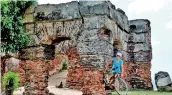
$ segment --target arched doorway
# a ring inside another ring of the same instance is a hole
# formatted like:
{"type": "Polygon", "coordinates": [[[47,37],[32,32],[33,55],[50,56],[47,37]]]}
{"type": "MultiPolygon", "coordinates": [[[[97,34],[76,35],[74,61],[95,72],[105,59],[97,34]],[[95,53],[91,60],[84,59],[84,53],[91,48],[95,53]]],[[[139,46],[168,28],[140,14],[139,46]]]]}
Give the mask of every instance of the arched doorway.
{"type": "Polygon", "coordinates": [[[121,40],[115,39],[113,43],[113,56],[116,57],[116,53],[121,51],[122,45],[120,41],[121,40]]]}
{"type": "Polygon", "coordinates": [[[49,71],[49,77],[48,81],[49,79],[48,85],[51,86],[55,86],[59,88],[62,88],[66,86],[66,82],[68,71],[67,72],[68,63],[69,59],[68,61],[68,57],[65,53],[66,46],[67,48],[69,45],[70,40],[71,42],[71,37],[63,36],[60,36],[56,37],[56,38],[52,40],[52,44],[55,48],[55,52],[54,59],[53,59],[51,64],[50,65],[51,69],[49,71]],[[57,48],[58,50],[58,51],[56,50],[57,48]]]}

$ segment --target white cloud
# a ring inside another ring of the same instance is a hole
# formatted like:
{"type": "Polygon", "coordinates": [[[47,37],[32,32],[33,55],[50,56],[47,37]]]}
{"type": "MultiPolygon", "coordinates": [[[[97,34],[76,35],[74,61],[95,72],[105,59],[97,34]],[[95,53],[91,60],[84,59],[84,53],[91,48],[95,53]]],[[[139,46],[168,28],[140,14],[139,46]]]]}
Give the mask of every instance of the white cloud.
{"type": "Polygon", "coordinates": [[[172,19],[172,11],[169,16],[170,19],[172,19]]]}
{"type": "Polygon", "coordinates": [[[129,3],[128,7],[128,11],[135,14],[140,14],[148,12],[156,12],[161,9],[165,6],[165,1],[167,0],[128,0],[132,2],[130,3],[129,3]]]}
{"type": "Polygon", "coordinates": [[[167,30],[172,29],[172,20],[171,20],[166,24],[166,28],[169,29],[167,30]]]}

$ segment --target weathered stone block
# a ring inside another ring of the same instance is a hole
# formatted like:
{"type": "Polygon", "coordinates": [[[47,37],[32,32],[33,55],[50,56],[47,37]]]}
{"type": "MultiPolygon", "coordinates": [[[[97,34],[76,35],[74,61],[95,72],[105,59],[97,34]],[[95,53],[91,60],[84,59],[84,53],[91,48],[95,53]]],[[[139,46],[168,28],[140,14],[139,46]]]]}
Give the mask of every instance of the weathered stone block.
{"type": "Polygon", "coordinates": [[[34,10],[35,6],[31,5],[33,6],[28,7],[25,12],[25,14],[29,14],[34,12],[34,10]]]}
{"type": "Polygon", "coordinates": [[[103,54],[112,55],[113,51],[113,46],[108,43],[109,42],[98,40],[90,42],[82,42],[78,43],[77,48],[78,48],[78,52],[81,54],[90,54],[88,53],[93,54],[103,54]]]}
{"type": "Polygon", "coordinates": [[[168,73],[169,72],[165,72],[161,71],[155,74],[155,80],[157,87],[166,86],[170,84],[172,84],[172,81],[168,73]]]}
{"type": "Polygon", "coordinates": [[[135,25],[136,27],[137,28],[133,30],[134,32],[139,33],[146,32],[150,31],[150,21],[146,19],[138,19],[134,20],[130,20],[129,22],[129,25],[135,25]]]}
{"type": "Polygon", "coordinates": [[[127,42],[128,42],[129,34],[125,32],[123,32],[122,39],[123,40],[127,42]]]}
{"type": "Polygon", "coordinates": [[[30,14],[24,14],[23,24],[24,23],[29,23],[34,22],[34,18],[32,13],[30,14]]]}
{"type": "Polygon", "coordinates": [[[127,47],[128,43],[124,41],[123,42],[122,47],[123,45],[122,50],[127,51],[128,48],[127,47]]]}
{"type": "Polygon", "coordinates": [[[28,34],[35,34],[34,29],[34,24],[25,24],[25,33],[28,34]]]}
{"type": "Polygon", "coordinates": [[[117,27],[118,29],[116,22],[116,21],[109,19],[106,15],[105,18],[106,19],[105,22],[105,26],[112,31],[112,37],[113,39],[117,39],[117,27]]]}
{"type": "Polygon", "coordinates": [[[40,21],[45,20],[55,20],[64,19],[68,19],[81,18],[80,14],[79,13],[78,6],[78,2],[76,1],[71,1],[73,2],[59,4],[57,5],[51,5],[47,4],[38,6],[40,5],[38,5],[35,10],[34,16],[36,20],[40,21]]]}
{"type": "Polygon", "coordinates": [[[134,45],[135,47],[133,52],[137,52],[141,50],[146,51],[147,51],[151,50],[150,46],[146,44],[142,43],[143,44],[139,43],[141,44],[136,44],[134,45]]]}
{"type": "Polygon", "coordinates": [[[50,59],[54,58],[55,51],[54,53],[54,51],[55,47],[50,45],[51,46],[48,45],[43,46],[45,47],[42,46],[38,47],[34,47],[25,49],[21,49],[20,55],[21,53],[20,58],[23,59],[32,59],[30,60],[35,59],[50,59]]]}
{"type": "Polygon", "coordinates": [[[82,64],[89,64],[94,66],[98,68],[104,68],[102,67],[105,61],[104,56],[105,55],[80,55],[80,57],[82,64]]]}
{"type": "MultiPolygon", "coordinates": [[[[120,12],[124,10],[118,9],[113,8],[115,7],[110,7],[110,16],[111,18],[116,20],[118,25],[123,29],[129,32],[129,28],[128,23],[129,25],[128,18],[125,14],[125,13],[120,12]]],[[[110,2],[109,5],[113,6],[110,2]]]]}
{"type": "Polygon", "coordinates": [[[121,28],[129,32],[129,23],[128,18],[125,13],[122,9],[118,8],[117,10],[118,16],[118,18],[116,18],[119,23],[121,26],[121,28]]]}
{"type": "Polygon", "coordinates": [[[66,36],[71,38],[72,39],[77,39],[77,36],[79,36],[78,33],[81,32],[82,28],[83,29],[82,25],[83,27],[83,23],[81,19],[77,19],[79,20],[67,21],[65,21],[64,24],[64,31],[58,34],[61,35],[66,35],[66,36]]]}
{"type": "Polygon", "coordinates": [[[172,91],[172,81],[168,73],[169,72],[160,71],[159,72],[155,74],[155,83],[159,91],[170,91],[168,92],[172,91]]]}
{"type": "Polygon", "coordinates": [[[80,35],[78,40],[81,42],[88,41],[92,41],[98,39],[98,29],[95,29],[91,30],[86,30],[82,31],[80,35]]]}
{"type": "Polygon", "coordinates": [[[13,57],[5,59],[5,63],[6,69],[5,71],[7,72],[11,71],[12,72],[16,72],[17,71],[19,66],[19,62],[20,60],[13,57]]]}
{"type": "Polygon", "coordinates": [[[82,28],[81,29],[82,22],[81,20],[77,20],[73,21],[59,22],[54,22],[42,23],[44,22],[40,23],[37,23],[36,26],[36,31],[35,31],[42,44],[52,44],[57,42],[57,45],[60,41],[57,41],[56,41],[58,37],[68,37],[70,39],[76,40],[78,33],[82,28]],[[55,40],[56,42],[54,42],[55,40]]]}
{"type": "Polygon", "coordinates": [[[80,4],[79,9],[79,10],[82,16],[89,15],[102,14],[109,15],[110,14],[109,11],[108,7],[109,7],[107,3],[104,1],[79,1],[79,6],[80,4]]]}
{"type": "Polygon", "coordinates": [[[35,31],[37,35],[40,40],[41,43],[46,44],[51,44],[54,37],[54,40],[56,38],[56,34],[61,31],[64,31],[62,30],[63,28],[62,22],[56,22],[54,23],[37,23],[36,26],[36,31],[35,31]],[[54,28],[53,26],[54,24],[54,28]],[[54,31],[55,30],[57,31],[54,31]]]}
{"type": "Polygon", "coordinates": [[[31,47],[33,48],[23,49],[21,50],[21,54],[20,58],[25,59],[31,59],[44,58],[44,49],[46,48],[42,47],[31,47]]]}
{"type": "Polygon", "coordinates": [[[30,40],[27,46],[36,46],[40,44],[40,40],[38,39],[37,35],[29,35],[29,38],[30,40]]]}
{"type": "Polygon", "coordinates": [[[107,15],[97,15],[99,16],[96,15],[92,16],[83,17],[84,19],[84,28],[87,29],[91,30],[92,29],[97,29],[103,27],[105,24],[105,19],[109,19],[105,16],[107,15]]]}
{"type": "Polygon", "coordinates": [[[140,34],[134,34],[134,42],[146,42],[146,37],[147,39],[146,33],[142,33],[140,34]]]}
{"type": "Polygon", "coordinates": [[[140,51],[136,53],[134,53],[134,60],[137,62],[147,62],[151,61],[151,56],[150,51],[140,51]]]}

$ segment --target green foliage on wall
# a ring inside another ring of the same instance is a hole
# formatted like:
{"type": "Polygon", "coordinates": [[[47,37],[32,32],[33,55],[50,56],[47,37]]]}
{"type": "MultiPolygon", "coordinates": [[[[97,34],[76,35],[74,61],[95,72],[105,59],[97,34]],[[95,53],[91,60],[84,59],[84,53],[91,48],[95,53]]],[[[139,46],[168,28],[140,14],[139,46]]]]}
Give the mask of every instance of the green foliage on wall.
{"type": "Polygon", "coordinates": [[[3,86],[7,89],[5,90],[10,90],[14,91],[15,89],[19,87],[19,77],[17,73],[12,72],[8,72],[3,75],[3,80],[2,78],[3,86]],[[10,83],[11,80],[11,85],[10,83]]]}
{"type": "Polygon", "coordinates": [[[25,11],[28,7],[32,5],[36,5],[38,3],[35,1],[27,0],[21,1],[23,0],[2,0],[0,1],[1,5],[1,42],[1,52],[5,52],[6,53],[11,52],[15,52],[21,48],[22,47],[26,46],[29,40],[28,36],[24,33],[24,29],[22,21],[23,19],[23,15],[25,11]]]}

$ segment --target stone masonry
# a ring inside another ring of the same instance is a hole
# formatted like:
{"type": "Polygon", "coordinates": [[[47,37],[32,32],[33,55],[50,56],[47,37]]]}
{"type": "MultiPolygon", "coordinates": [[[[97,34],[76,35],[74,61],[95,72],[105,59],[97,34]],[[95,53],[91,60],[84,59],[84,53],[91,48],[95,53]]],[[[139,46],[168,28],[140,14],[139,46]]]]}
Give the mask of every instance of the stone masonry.
{"type": "MultiPolygon", "coordinates": [[[[69,88],[73,88],[82,90],[85,94],[89,95],[94,94],[106,94],[104,86],[102,82],[103,74],[103,69],[107,62],[111,59],[113,55],[114,49],[121,51],[123,55],[124,65],[124,78],[127,82],[130,88],[136,89],[139,88],[143,89],[152,88],[150,74],[152,54],[151,43],[151,34],[150,21],[145,19],[138,19],[129,21],[124,11],[120,9],[115,7],[111,2],[107,1],[73,1],[68,3],[56,4],[49,4],[39,5],[36,7],[32,6],[25,11],[24,18],[24,22],[26,34],[30,36],[30,42],[26,48],[21,49],[20,54],[20,58],[22,62],[34,65],[33,63],[43,66],[38,63],[45,63],[49,60],[54,60],[56,56],[63,55],[67,55],[69,63],[68,66],[68,72],[67,85],[69,88]],[[34,61],[40,59],[40,61],[36,62],[34,61]],[[107,31],[103,30],[106,29],[107,31]]],[[[46,91],[46,86],[45,85],[40,88],[35,88],[39,91],[46,91]]],[[[39,85],[38,80],[34,80],[31,84],[39,85]]],[[[31,79],[30,80],[34,77],[40,77],[32,75],[33,76],[25,76],[31,79]]],[[[45,69],[38,72],[42,72],[49,69],[45,69]]],[[[33,72],[37,73],[37,70],[33,71],[33,72]]],[[[29,71],[24,73],[26,74],[31,71],[29,71]]],[[[27,92],[28,88],[24,90],[27,92]]],[[[37,68],[38,70],[41,68],[37,68]]],[[[43,77],[46,77],[41,75],[43,77]]]]}

